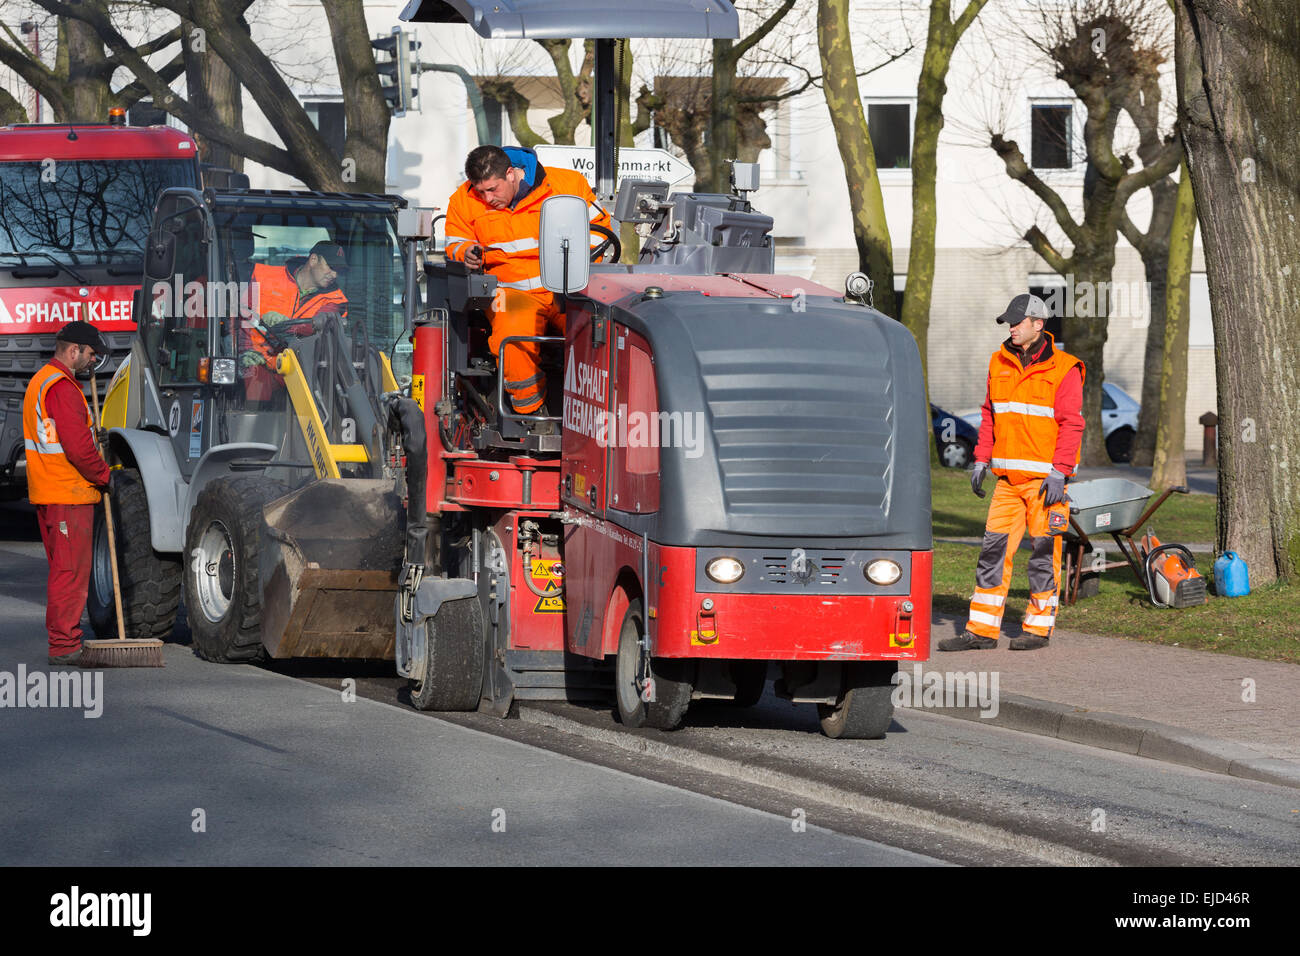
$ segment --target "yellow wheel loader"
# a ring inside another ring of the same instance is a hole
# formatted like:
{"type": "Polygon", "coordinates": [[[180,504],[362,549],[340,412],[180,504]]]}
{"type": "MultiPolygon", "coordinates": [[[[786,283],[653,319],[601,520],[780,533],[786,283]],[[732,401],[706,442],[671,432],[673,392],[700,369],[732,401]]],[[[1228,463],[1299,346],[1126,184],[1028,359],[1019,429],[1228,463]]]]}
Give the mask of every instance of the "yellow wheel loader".
{"type": "MultiPolygon", "coordinates": [[[[408,530],[404,506],[408,455],[422,474],[425,457],[422,413],[400,393],[396,377],[410,370],[406,303],[414,298],[415,251],[429,220],[393,196],[172,188],[161,195],[153,217],[135,310],[139,331],[109,387],[103,416],[115,471],[110,499],[117,525],[123,611],[129,637],[163,637],[173,629],[182,593],[196,652],[220,663],[296,657],[392,659],[394,598],[403,564],[423,565],[423,515],[408,530]]],[[[107,539],[100,516],[88,607],[97,633],[110,637],[116,629],[107,539]]]]}

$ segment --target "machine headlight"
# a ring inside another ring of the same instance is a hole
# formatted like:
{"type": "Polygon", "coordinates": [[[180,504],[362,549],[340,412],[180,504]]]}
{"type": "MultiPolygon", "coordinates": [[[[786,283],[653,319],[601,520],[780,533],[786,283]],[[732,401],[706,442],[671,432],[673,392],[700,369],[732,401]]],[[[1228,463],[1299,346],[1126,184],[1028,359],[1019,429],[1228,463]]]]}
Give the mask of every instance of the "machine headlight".
{"type": "Polygon", "coordinates": [[[226,385],[236,384],[236,360],[228,358],[212,359],[211,368],[211,379],[213,384],[226,385]]]}
{"type": "Polygon", "coordinates": [[[864,570],[865,575],[872,583],[883,586],[892,585],[900,579],[902,572],[900,565],[894,561],[887,559],[877,559],[869,563],[864,570]]]}
{"type": "Polygon", "coordinates": [[[744,575],[744,565],[736,559],[729,557],[718,557],[710,561],[706,566],[706,575],[715,582],[723,584],[732,584],[739,580],[744,575]]]}

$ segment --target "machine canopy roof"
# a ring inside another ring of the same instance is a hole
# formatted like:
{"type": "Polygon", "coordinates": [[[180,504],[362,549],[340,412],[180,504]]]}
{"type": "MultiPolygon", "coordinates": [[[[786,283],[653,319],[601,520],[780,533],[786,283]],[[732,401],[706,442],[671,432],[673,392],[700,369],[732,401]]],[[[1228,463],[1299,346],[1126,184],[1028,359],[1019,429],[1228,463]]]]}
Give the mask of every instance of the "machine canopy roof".
{"type": "Polygon", "coordinates": [[[470,24],[482,37],[495,39],[600,38],[738,38],[739,32],[738,15],[731,0],[409,0],[399,18],[404,21],[470,24]]]}

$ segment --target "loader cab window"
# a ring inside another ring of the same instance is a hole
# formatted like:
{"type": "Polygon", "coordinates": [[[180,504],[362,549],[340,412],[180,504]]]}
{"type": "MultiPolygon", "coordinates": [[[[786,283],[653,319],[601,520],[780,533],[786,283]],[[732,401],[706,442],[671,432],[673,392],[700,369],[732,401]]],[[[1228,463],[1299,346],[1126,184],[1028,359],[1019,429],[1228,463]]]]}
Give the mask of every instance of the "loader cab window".
{"type": "Polygon", "coordinates": [[[198,383],[201,361],[209,355],[207,286],[209,249],[201,210],[192,209],[170,218],[161,218],[146,260],[146,292],[150,305],[143,331],[144,347],[157,376],[158,386],[198,383]]]}
{"type": "MultiPolygon", "coordinates": [[[[217,213],[217,230],[225,274],[246,283],[251,282],[255,267],[263,267],[259,274],[281,277],[288,286],[318,242],[329,242],[343,250],[348,267],[325,292],[341,292],[347,302],[319,306],[321,311],[339,311],[346,331],[357,342],[368,342],[386,354],[392,354],[404,328],[402,312],[403,277],[401,246],[392,223],[381,213],[322,210],[245,208],[217,213]]],[[[409,352],[394,355],[394,373],[409,373],[409,352]],[[401,368],[401,357],[406,357],[406,368],[401,368]]],[[[238,343],[227,338],[229,354],[237,354],[238,343]]],[[[309,304],[301,306],[305,315],[317,311],[309,304]]],[[[289,307],[292,312],[294,296],[289,295],[289,307]]],[[[259,303],[261,313],[268,310],[259,303]]]]}

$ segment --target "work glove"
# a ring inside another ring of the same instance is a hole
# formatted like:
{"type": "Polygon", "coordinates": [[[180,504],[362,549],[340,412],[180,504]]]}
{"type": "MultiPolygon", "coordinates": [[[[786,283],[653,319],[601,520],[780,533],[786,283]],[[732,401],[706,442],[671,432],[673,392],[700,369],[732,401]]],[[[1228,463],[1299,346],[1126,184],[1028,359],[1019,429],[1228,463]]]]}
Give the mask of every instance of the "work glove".
{"type": "Polygon", "coordinates": [[[102,427],[95,428],[95,440],[101,450],[108,448],[109,436],[109,430],[102,427]]]}
{"type": "Polygon", "coordinates": [[[1065,491],[1065,476],[1053,468],[1040,486],[1040,492],[1044,497],[1045,506],[1050,506],[1070,500],[1065,491]]]}
{"type": "Polygon", "coordinates": [[[240,363],[243,368],[247,368],[260,365],[264,366],[267,364],[264,356],[259,352],[255,350],[248,350],[240,355],[240,363]]]}
{"type": "Polygon", "coordinates": [[[989,471],[989,464],[978,460],[971,474],[971,486],[974,494],[981,498],[986,497],[986,493],[983,489],[983,483],[989,471]]]}

